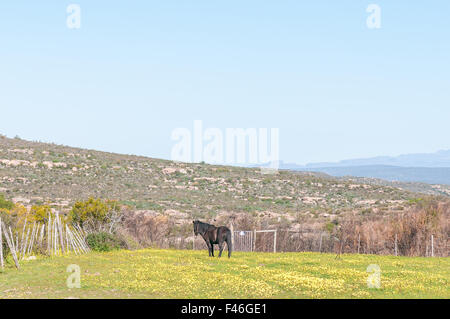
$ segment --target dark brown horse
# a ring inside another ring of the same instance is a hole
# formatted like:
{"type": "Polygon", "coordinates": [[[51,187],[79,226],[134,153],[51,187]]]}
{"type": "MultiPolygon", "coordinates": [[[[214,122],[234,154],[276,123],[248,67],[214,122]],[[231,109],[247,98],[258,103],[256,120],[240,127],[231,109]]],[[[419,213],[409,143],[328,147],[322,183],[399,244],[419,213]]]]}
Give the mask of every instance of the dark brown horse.
{"type": "Polygon", "coordinates": [[[203,237],[208,247],[210,257],[214,257],[214,243],[219,245],[219,257],[221,257],[225,242],[227,243],[228,251],[228,256],[230,259],[232,248],[231,232],[230,229],[224,226],[217,227],[213,225],[201,222],[197,220],[193,222],[194,228],[194,232],[196,236],[199,234],[203,237]]]}

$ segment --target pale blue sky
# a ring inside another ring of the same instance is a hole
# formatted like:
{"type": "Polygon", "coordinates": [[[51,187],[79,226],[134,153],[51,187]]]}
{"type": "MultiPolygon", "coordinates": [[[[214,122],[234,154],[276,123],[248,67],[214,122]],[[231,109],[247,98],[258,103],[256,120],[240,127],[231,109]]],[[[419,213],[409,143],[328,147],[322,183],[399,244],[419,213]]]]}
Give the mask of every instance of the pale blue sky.
{"type": "Polygon", "coordinates": [[[299,163],[340,160],[349,158],[436,151],[450,148],[450,1],[364,1],[358,0],[336,1],[213,1],[209,0],[181,1],[15,1],[0,2],[0,134],[114,152],[169,158],[174,142],[170,139],[172,130],[178,127],[192,128],[194,119],[202,120],[205,127],[231,128],[276,127],[280,129],[280,159],[299,163]],[[66,25],[66,6],[77,2],[81,7],[81,30],[68,29],[66,25]],[[381,6],[381,29],[368,30],[366,8],[371,2],[381,6]]]}

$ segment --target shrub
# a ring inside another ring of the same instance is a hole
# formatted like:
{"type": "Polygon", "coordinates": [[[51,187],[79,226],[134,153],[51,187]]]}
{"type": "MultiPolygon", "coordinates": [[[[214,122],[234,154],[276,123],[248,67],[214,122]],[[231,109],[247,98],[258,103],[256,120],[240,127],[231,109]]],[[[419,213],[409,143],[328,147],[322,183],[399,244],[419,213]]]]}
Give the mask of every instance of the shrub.
{"type": "Polygon", "coordinates": [[[3,194],[0,194],[0,209],[3,209],[10,210],[14,207],[14,203],[11,201],[6,200],[3,194]]]}
{"type": "Polygon", "coordinates": [[[124,247],[125,243],[116,235],[104,232],[99,232],[95,233],[92,233],[87,236],[86,240],[89,246],[93,251],[106,252],[119,249],[124,247]]]}
{"type": "Polygon", "coordinates": [[[325,230],[331,234],[336,229],[334,228],[338,225],[338,221],[337,220],[333,220],[333,221],[326,224],[325,225],[325,230]]]}
{"type": "Polygon", "coordinates": [[[107,232],[112,233],[115,229],[116,225],[121,221],[121,216],[120,207],[116,201],[103,201],[99,199],[90,198],[86,201],[79,201],[75,203],[69,214],[69,219],[71,223],[78,224],[85,229],[89,229],[95,232],[107,232]]]}
{"type": "Polygon", "coordinates": [[[143,248],[143,246],[139,243],[137,239],[125,229],[123,227],[119,227],[116,233],[115,234],[123,243],[123,248],[130,250],[134,250],[143,248]]]}
{"type": "Polygon", "coordinates": [[[35,221],[39,223],[46,223],[48,220],[49,215],[50,215],[52,219],[56,217],[55,216],[50,207],[51,206],[45,205],[33,205],[30,210],[30,213],[28,217],[30,220],[31,218],[35,221]]]}

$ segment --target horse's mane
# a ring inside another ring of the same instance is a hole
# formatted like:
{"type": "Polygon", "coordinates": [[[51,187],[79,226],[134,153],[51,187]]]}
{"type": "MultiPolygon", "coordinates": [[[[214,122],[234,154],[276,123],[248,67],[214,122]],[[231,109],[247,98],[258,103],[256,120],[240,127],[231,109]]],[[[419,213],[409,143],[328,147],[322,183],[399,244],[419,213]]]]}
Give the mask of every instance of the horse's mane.
{"type": "Polygon", "coordinates": [[[205,223],[198,220],[194,221],[198,226],[197,225],[197,230],[201,232],[204,232],[211,228],[215,228],[217,227],[211,224],[205,223]]]}
{"type": "Polygon", "coordinates": [[[214,226],[214,225],[199,221],[200,220],[196,220],[195,222],[201,224],[201,225],[210,226],[214,226]]]}

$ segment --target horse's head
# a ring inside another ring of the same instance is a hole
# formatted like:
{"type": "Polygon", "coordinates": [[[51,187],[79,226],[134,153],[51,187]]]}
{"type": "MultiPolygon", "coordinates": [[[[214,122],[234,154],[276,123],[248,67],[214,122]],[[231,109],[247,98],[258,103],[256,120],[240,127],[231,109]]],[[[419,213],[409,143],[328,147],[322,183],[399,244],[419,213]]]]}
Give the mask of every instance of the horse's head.
{"type": "Polygon", "coordinates": [[[197,236],[199,232],[199,221],[197,220],[195,221],[193,221],[194,232],[195,236],[197,236]]]}

